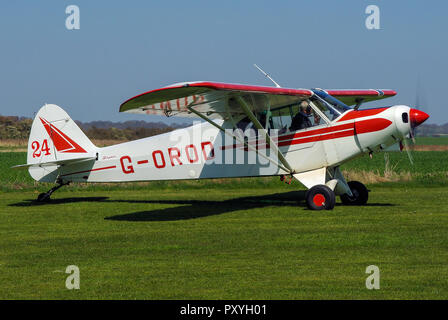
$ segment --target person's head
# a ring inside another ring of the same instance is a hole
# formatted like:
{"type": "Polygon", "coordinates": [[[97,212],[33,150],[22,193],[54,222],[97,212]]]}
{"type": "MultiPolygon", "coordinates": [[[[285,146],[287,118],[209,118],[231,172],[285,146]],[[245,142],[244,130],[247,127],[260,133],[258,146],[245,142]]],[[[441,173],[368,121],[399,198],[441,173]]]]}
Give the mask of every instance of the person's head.
{"type": "Polygon", "coordinates": [[[310,111],[310,107],[308,101],[305,100],[300,103],[300,110],[305,113],[308,114],[309,114],[311,110],[310,111]]]}

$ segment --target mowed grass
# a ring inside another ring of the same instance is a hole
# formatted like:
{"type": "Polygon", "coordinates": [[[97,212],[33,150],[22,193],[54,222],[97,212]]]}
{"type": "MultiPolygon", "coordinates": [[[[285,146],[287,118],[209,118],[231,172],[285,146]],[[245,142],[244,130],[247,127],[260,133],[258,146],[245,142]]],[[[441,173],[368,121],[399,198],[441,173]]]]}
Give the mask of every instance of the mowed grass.
{"type": "MultiPolygon", "coordinates": [[[[415,165],[410,168],[405,153],[390,153],[390,161],[397,170],[411,170],[428,178],[420,181],[367,185],[371,191],[369,205],[360,207],[342,206],[339,201],[333,211],[312,211],[305,209],[304,190],[296,181],[289,185],[280,183],[277,178],[159,182],[144,184],[77,185],[66,187],[56,192],[51,203],[38,205],[33,201],[38,193],[50,188],[47,184],[35,185],[25,171],[9,171],[9,166],[26,162],[25,153],[0,153],[0,179],[3,185],[0,197],[0,299],[322,299],[448,299],[448,207],[444,201],[448,196],[444,152],[414,152],[415,165]],[[69,264],[80,267],[81,290],[67,290],[65,269],[69,264]],[[380,267],[380,290],[369,290],[365,288],[366,268],[369,264],[380,267]]],[[[372,160],[366,157],[354,160],[343,167],[348,170],[384,170],[383,154],[375,154],[372,160]]]]}
{"type": "Polygon", "coordinates": [[[443,136],[439,137],[416,137],[415,140],[416,140],[415,143],[417,145],[448,145],[448,136],[443,136]]]}
{"type": "Polygon", "coordinates": [[[94,192],[62,191],[55,194],[52,203],[39,205],[32,202],[36,194],[32,192],[0,194],[0,298],[19,299],[335,299],[448,299],[448,207],[442,202],[448,195],[446,188],[405,188],[372,187],[370,205],[361,207],[346,207],[339,204],[333,211],[311,211],[306,209],[302,200],[304,192],[293,185],[277,188],[267,188],[255,190],[210,188],[204,191],[163,189],[155,191],[133,190],[98,191],[94,192]],[[65,289],[65,267],[76,264],[80,269],[81,290],[65,289]],[[370,265],[379,266],[381,274],[380,290],[367,290],[365,268],[370,265]]]}

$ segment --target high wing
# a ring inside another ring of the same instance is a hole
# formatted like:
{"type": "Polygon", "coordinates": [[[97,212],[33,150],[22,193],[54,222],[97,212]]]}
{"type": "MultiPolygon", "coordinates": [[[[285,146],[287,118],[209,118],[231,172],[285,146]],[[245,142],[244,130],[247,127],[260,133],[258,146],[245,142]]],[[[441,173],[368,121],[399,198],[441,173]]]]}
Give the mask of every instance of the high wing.
{"type": "Polygon", "coordinates": [[[151,114],[171,116],[190,117],[197,117],[197,114],[191,112],[191,108],[202,114],[206,115],[208,119],[226,118],[230,112],[232,115],[239,114],[245,114],[238,104],[235,100],[238,97],[242,97],[252,108],[254,112],[263,111],[269,108],[274,108],[290,104],[296,103],[301,100],[311,97],[314,93],[310,90],[306,89],[293,89],[223,83],[211,82],[187,82],[177,84],[143,93],[124,102],[120,107],[120,112],[151,114]]]}
{"type": "Polygon", "coordinates": [[[396,91],[388,89],[360,89],[362,90],[356,89],[326,89],[323,91],[344,103],[348,106],[354,105],[360,102],[366,102],[378,100],[383,99],[397,95],[396,91]]]}
{"type": "MultiPolygon", "coordinates": [[[[252,106],[254,113],[294,103],[312,96],[314,91],[306,89],[294,89],[223,83],[198,81],[200,82],[187,82],[175,84],[162,88],[146,92],[129,99],[121,105],[119,111],[132,113],[187,117],[197,117],[188,108],[192,108],[199,113],[207,115],[208,119],[227,118],[229,111],[232,115],[239,114],[244,114],[239,106],[233,100],[238,96],[242,97],[252,106]]],[[[396,91],[388,89],[327,89],[322,90],[349,106],[363,102],[367,102],[391,97],[396,95],[396,91]]]]}

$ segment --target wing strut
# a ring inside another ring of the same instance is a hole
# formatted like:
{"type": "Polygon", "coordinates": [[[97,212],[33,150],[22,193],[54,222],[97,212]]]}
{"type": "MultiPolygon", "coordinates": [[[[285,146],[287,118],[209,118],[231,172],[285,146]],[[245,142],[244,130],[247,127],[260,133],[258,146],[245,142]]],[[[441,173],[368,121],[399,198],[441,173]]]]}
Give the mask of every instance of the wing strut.
{"type": "Polygon", "coordinates": [[[294,171],[290,169],[289,164],[286,168],[279,163],[273,159],[259,152],[258,150],[236,135],[230,133],[221,126],[211,120],[199,112],[195,110],[190,106],[186,106],[188,110],[207,122],[211,124],[228,135],[234,138],[239,142],[244,145],[249,149],[255,152],[262,157],[275,165],[286,172],[291,173],[294,171]]]}
{"type": "Polygon", "coordinates": [[[238,103],[239,103],[243,110],[249,118],[254,124],[256,128],[262,131],[265,136],[266,141],[272,150],[277,153],[278,158],[283,165],[287,168],[289,173],[294,173],[294,171],[281,152],[278,148],[277,144],[272,140],[268,133],[250,109],[249,105],[246,102],[241,96],[237,96],[236,99],[238,103]]]}

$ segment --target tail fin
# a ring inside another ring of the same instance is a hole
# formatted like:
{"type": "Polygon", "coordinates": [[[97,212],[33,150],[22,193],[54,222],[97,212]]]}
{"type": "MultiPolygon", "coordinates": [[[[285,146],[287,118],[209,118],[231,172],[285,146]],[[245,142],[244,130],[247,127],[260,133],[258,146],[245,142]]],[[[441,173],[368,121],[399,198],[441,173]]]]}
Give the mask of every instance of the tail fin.
{"type": "MultiPolygon", "coordinates": [[[[28,143],[27,164],[29,165],[51,163],[61,163],[65,160],[70,161],[83,158],[91,157],[95,157],[97,149],[89,139],[63,109],[56,105],[48,104],[42,107],[38,112],[33,122],[28,143]]],[[[42,174],[37,172],[43,170],[31,170],[30,166],[30,174],[37,180],[41,180],[42,174]]]]}

